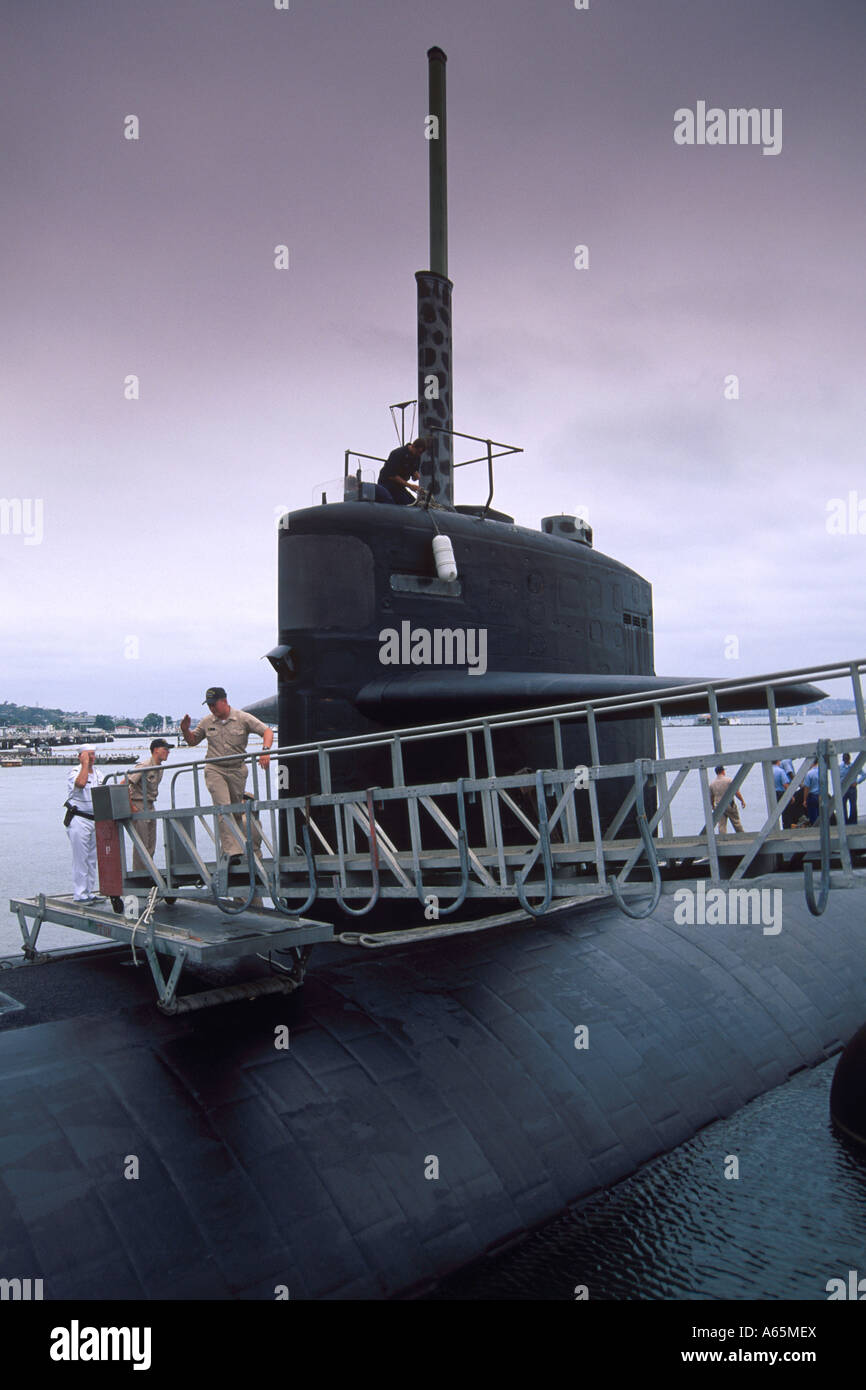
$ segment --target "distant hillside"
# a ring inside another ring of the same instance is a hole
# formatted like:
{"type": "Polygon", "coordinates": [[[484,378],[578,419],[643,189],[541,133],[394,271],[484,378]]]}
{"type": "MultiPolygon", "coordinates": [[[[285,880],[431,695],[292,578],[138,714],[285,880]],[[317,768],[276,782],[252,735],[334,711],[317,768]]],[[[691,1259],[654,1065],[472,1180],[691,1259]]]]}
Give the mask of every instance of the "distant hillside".
{"type": "MultiPolygon", "coordinates": [[[[104,715],[95,715],[83,710],[71,712],[55,708],[47,708],[35,706],[25,706],[6,701],[0,703],[0,727],[7,727],[11,726],[26,727],[52,725],[71,726],[79,728],[96,727],[110,728],[117,722],[121,722],[120,718],[104,715]]],[[[122,716],[123,722],[127,722],[126,716],[122,716]]]]}
{"type": "Polygon", "coordinates": [[[63,711],[59,709],[45,709],[40,707],[24,706],[4,701],[0,703],[0,725],[5,726],[18,725],[27,726],[60,723],[74,716],[69,716],[63,711]]]}

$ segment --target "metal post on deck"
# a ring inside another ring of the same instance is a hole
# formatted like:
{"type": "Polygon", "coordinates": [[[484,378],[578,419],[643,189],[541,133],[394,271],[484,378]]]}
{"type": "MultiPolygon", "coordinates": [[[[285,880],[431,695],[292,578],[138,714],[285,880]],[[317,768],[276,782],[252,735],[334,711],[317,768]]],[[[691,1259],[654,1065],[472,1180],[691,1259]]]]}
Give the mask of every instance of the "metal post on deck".
{"type": "Polygon", "coordinates": [[[766,686],[766,695],[772,741],[774,747],[779,746],[779,739],[777,713],[774,688],[771,686],[766,686]]]}
{"type": "MultiPolygon", "coordinates": [[[[578,838],[578,827],[575,802],[575,784],[573,784],[570,798],[565,807],[566,833],[568,840],[576,842],[578,838]]],[[[553,723],[556,764],[558,770],[564,771],[564,755],[560,719],[554,719],[553,723]]]]}
{"type": "Polygon", "coordinates": [[[705,831],[711,878],[715,881],[719,881],[719,863],[718,848],[715,836],[714,814],[711,802],[707,775],[706,771],[701,767],[700,772],[700,780],[703,808],[705,820],[705,831]]]}
{"type": "MultiPolygon", "coordinates": [[[[767,812],[768,817],[772,814],[777,804],[772,763],[764,760],[762,766],[767,812]]],[[[765,689],[765,693],[768,709],[772,744],[774,748],[779,747],[779,738],[777,716],[774,691],[772,686],[768,685],[765,689]]]]}
{"type": "Polygon", "coordinates": [[[707,690],[713,738],[714,753],[723,754],[722,742],[719,721],[719,715],[717,695],[714,687],[710,685],[707,690]]]}
{"type": "Polygon", "coordinates": [[[866,707],[864,707],[864,699],[859,666],[856,662],[851,664],[851,672],[852,686],[858,721],[858,731],[861,736],[866,736],[866,707]]]}
{"type": "MultiPolygon", "coordinates": [[[[665,750],[661,711],[660,705],[656,702],[653,706],[658,759],[665,760],[665,750]]],[[[663,812],[662,823],[663,834],[665,838],[673,839],[673,831],[672,818],[669,807],[663,812]]],[[[664,790],[664,797],[666,800],[668,789],[667,774],[665,773],[660,776],[661,785],[664,790]]]]}
{"type": "Polygon", "coordinates": [[[586,712],[592,765],[597,768],[600,764],[600,757],[595,713],[592,705],[587,705],[586,712]]]}

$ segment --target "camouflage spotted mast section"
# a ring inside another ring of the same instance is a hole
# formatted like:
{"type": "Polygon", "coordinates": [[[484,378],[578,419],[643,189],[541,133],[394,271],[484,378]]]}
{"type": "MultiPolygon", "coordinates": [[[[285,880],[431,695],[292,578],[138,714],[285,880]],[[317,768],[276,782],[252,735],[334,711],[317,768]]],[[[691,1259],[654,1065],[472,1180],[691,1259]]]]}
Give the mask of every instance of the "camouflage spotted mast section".
{"type": "Polygon", "coordinates": [[[451,304],[452,282],[446,277],[430,272],[417,272],[418,298],[418,374],[419,434],[433,438],[433,446],[422,458],[419,473],[421,484],[430,489],[433,500],[447,504],[453,504],[453,458],[452,357],[451,304]]]}

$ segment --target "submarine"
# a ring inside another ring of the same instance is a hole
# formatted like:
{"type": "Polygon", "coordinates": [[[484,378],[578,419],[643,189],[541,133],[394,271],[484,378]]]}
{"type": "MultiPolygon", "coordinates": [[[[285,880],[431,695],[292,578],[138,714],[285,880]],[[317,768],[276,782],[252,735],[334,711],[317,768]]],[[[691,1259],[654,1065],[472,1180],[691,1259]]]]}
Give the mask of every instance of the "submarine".
{"type": "MultiPolygon", "coordinates": [[[[837,1053],[862,1021],[866,920],[835,893],[819,929],[799,895],[791,892],[779,936],[749,930],[697,932],[678,921],[669,898],[638,924],[604,901],[487,931],[370,951],[341,941],[317,947],[319,963],[294,995],[166,1017],[154,1013],[146,968],[134,970],[125,946],[55,953],[35,964],[5,960],[0,1001],[0,1273],[5,1280],[42,1280],[45,1300],[363,1300],[418,1296],[448,1274],[533,1230],[801,1070],[837,1053]],[[589,1048],[576,1047],[577,1029],[587,1029],[589,1048]]],[[[346,484],[350,499],[289,513],[280,532],[278,644],[270,654],[279,692],[257,709],[279,721],[281,746],[438,720],[689,684],[654,674],[651,586],[626,566],[594,550],[590,529],[575,518],[547,518],[537,533],[484,506],[454,506],[450,293],[444,254],[444,53],[429,53],[432,112],[440,112],[440,146],[431,150],[440,249],[418,281],[420,430],[437,441],[422,465],[422,505],[399,508],[367,498],[357,477],[346,484]],[[412,662],[413,632],[486,630],[486,671],[412,662]],[[381,660],[390,629],[410,656],[404,672],[381,660]],[[438,574],[432,541],[449,538],[457,574],[438,574]]],[[[600,726],[603,759],[624,762],[652,754],[651,721],[627,713],[600,726]]],[[[440,779],[451,755],[447,739],[407,751],[407,777],[440,779]]],[[[380,752],[364,748],[345,777],[356,785],[375,785],[380,752]]],[[[220,966],[191,964],[186,973],[203,992],[226,978],[220,966]]],[[[508,754],[514,765],[534,765],[531,729],[508,754]]],[[[806,703],[821,693],[803,685],[788,692],[792,703],[806,703]]],[[[578,730],[568,756],[586,753],[578,730]]]]}
{"type": "MultiPolygon", "coordinates": [[[[419,501],[409,507],[378,501],[376,488],[346,466],[343,499],[287,513],[280,522],[278,546],[278,644],[267,656],[277,676],[277,693],[245,707],[279,729],[280,747],[587,700],[602,700],[705,683],[698,678],[654,674],[652,590],[649,582],[623,563],[594,549],[592,527],[578,516],[545,516],[537,532],[492,507],[495,458],[521,450],[454,430],[452,284],[448,276],[446,54],[435,46],[428,51],[428,139],[430,269],[417,272],[417,404],[419,437],[430,443],[421,457],[419,501]],[[486,445],[488,493],[485,502],[455,503],[456,440],[486,445]],[[443,540],[450,562],[446,570],[436,559],[443,540]],[[484,663],[466,659],[483,640],[484,663]]],[[[625,763],[654,755],[652,716],[630,717],[627,710],[599,725],[599,753],[603,762],[625,763]]],[[[461,766],[462,742],[457,738],[413,748],[406,777],[420,783],[439,780],[461,766]]],[[[540,733],[529,726],[516,732],[499,769],[505,774],[541,765],[540,733]]],[[[361,751],[333,790],[380,784],[387,774],[382,752],[361,751]]],[[[564,729],[564,757],[576,765],[592,761],[587,729],[571,725],[564,729]]],[[[718,709],[767,708],[764,694],[719,692],[718,709]]],[[[779,693],[779,703],[800,706],[821,699],[824,691],[800,682],[779,693]]],[[[627,783],[611,778],[600,791],[602,814],[614,814],[627,783]]],[[[697,696],[666,701],[666,713],[698,712],[697,696]]],[[[295,785],[301,793],[319,790],[312,768],[295,785]]],[[[590,834],[586,810],[580,833],[590,834]]]]}

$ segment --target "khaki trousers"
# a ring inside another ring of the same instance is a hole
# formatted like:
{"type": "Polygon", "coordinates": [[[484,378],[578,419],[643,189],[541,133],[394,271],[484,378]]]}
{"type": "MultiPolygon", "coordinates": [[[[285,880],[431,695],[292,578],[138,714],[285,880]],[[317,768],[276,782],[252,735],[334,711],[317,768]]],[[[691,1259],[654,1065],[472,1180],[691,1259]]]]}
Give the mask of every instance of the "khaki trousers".
{"type": "MultiPolygon", "coordinates": [[[[157,835],[157,822],[153,820],[136,822],[135,827],[146,848],[153,860],[155,854],[157,835]]],[[[142,870],[147,871],[147,867],[136,845],[133,850],[132,865],[132,870],[142,870]]],[[[145,808],[135,807],[136,812],[145,808]]],[[[153,810],[152,805],[146,809],[153,810]]]]}
{"type": "Polygon", "coordinates": [[[744,833],[740,818],[739,810],[734,800],[728,807],[724,814],[719,817],[718,828],[719,833],[727,833],[727,821],[730,820],[733,830],[738,833],[744,833]]]}
{"type": "MultiPolygon", "coordinates": [[[[246,765],[236,768],[224,765],[219,767],[206,767],[204,773],[205,783],[215,805],[223,805],[242,802],[247,774],[246,765]]],[[[245,819],[236,813],[232,816],[218,816],[220,843],[223,854],[246,854],[245,819]]],[[[255,833],[252,840],[255,847],[255,833]]]]}

